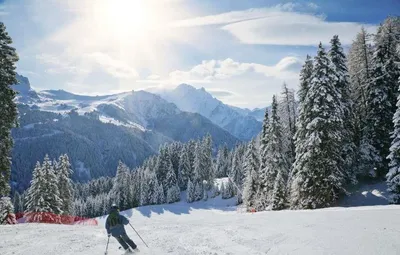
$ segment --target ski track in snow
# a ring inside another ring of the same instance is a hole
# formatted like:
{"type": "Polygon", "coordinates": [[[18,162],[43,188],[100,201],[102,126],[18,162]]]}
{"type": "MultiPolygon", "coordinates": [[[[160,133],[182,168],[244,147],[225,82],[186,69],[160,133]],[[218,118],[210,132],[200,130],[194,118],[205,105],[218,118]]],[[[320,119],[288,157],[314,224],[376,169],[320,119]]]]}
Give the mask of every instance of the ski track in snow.
{"type": "MultiPolygon", "coordinates": [[[[135,209],[123,212],[151,248],[146,248],[132,229],[128,225],[126,229],[128,234],[140,248],[140,254],[199,254],[203,255],[242,254],[363,254],[383,254],[388,255],[400,254],[400,207],[395,205],[348,208],[332,208],[309,211],[291,211],[251,213],[238,213],[231,208],[225,207],[210,209],[200,207],[196,209],[179,204],[153,206],[135,209]]],[[[107,236],[104,227],[104,217],[101,217],[98,226],[77,225],[73,226],[40,224],[22,224],[11,226],[0,226],[0,254],[5,255],[40,254],[44,255],[85,254],[104,254],[107,240],[107,236]]],[[[118,249],[119,245],[115,239],[111,237],[108,255],[123,254],[118,249]]]]}

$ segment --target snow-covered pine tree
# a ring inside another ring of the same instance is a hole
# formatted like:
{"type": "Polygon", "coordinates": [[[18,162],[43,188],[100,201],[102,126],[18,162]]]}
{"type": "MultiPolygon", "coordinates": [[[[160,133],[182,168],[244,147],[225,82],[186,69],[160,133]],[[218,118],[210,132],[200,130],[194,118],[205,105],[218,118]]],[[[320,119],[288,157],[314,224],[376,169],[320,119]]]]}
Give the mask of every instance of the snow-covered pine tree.
{"type": "Polygon", "coordinates": [[[272,210],[281,210],[286,208],[288,204],[287,199],[287,187],[285,178],[283,173],[280,171],[277,176],[275,180],[274,187],[272,195],[272,199],[271,204],[272,210]]]}
{"type": "Polygon", "coordinates": [[[278,115],[282,128],[282,133],[283,135],[282,140],[284,147],[284,153],[286,156],[289,171],[290,170],[295,159],[295,151],[294,138],[296,130],[297,108],[296,103],[294,90],[288,88],[285,82],[282,89],[281,96],[278,103],[278,115]]]}
{"type": "Polygon", "coordinates": [[[43,171],[41,166],[39,162],[37,162],[34,170],[32,176],[31,184],[27,192],[26,201],[26,206],[25,215],[27,219],[27,222],[34,222],[42,219],[42,213],[50,211],[50,205],[46,199],[45,180],[43,171]]]}
{"type": "MultiPolygon", "coordinates": [[[[298,92],[299,102],[298,111],[298,115],[296,123],[296,130],[294,138],[295,148],[295,161],[298,157],[298,154],[297,154],[300,149],[298,141],[305,139],[306,133],[306,127],[304,126],[306,113],[309,109],[308,110],[309,105],[305,104],[305,100],[309,89],[311,84],[311,78],[313,71],[313,61],[309,55],[307,55],[306,60],[300,72],[300,87],[298,92]]],[[[293,166],[291,171],[289,175],[289,184],[293,182],[293,177],[296,173],[297,169],[293,166]]]]}
{"type": "Polygon", "coordinates": [[[157,204],[160,199],[159,190],[160,190],[159,186],[160,184],[157,179],[155,172],[151,170],[147,167],[145,171],[144,170],[143,181],[141,187],[141,204],[142,206],[152,204],[157,204]]]}
{"type": "Polygon", "coordinates": [[[160,184],[162,184],[164,187],[164,191],[167,192],[167,189],[165,189],[166,185],[166,177],[169,170],[169,168],[172,163],[168,152],[168,148],[165,146],[161,146],[160,149],[159,154],[157,158],[156,170],[157,178],[160,184]]]}
{"type": "Polygon", "coordinates": [[[220,197],[224,199],[225,195],[225,186],[224,182],[221,182],[220,191],[221,195],[222,196],[220,197]]]}
{"type": "Polygon", "coordinates": [[[194,168],[195,154],[196,150],[196,146],[197,142],[194,140],[190,140],[186,145],[187,150],[189,155],[190,165],[191,165],[192,173],[193,175],[194,168]]]}
{"type": "Polygon", "coordinates": [[[173,169],[174,169],[176,176],[178,176],[179,167],[181,151],[183,146],[180,142],[174,142],[168,145],[168,153],[170,157],[173,169]]]}
{"type": "Polygon", "coordinates": [[[16,93],[11,87],[12,85],[17,83],[15,68],[18,57],[15,49],[10,46],[12,43],[12,39],[8,34],[5,26],[3,22],[0,22],[0,96],[0,154],[0,197],[8,197],[10,192],[10,185],[9,185],[11,173],[11,164],[10,155],[13,142],[11,135],[11,129],[17,125],[17,109],[15,101],[16,93]]]}
{"type": "Polygon", "coordinates": [[[176,202],[180,200],[180,191],[179,187],[177,183],[176,175],[171,163],[166,177],[166,184],[165,189],[167,189],[167,193],[166,200],[167,203],[172,203],[176,202]]]}
{"type": "Polygon", "coordinates": [[[8,197],[1,197],[0,200],[0,225],[13,224],[17,224],[16,217],[14,213],[14,208],[13,203],[12,203],[10,198],[8,197]]]}
{"type": "Polygon", "coordinates": [[[265,210],[269,204],[271,204],[275,195],[274,190],[276,179],[279,172],[285,183],[286,188],[286,182],[289,170],[289,166],[284,144],[281,122],[278,113],[278,106],[276,97],[274,94],[273,98],[270,124],[267,131],[267,145],[264,153],[266,165],[265,169],[260,169],[259,178],[258,196],[257,200],[258,204],[258,210],[265,210]]]}
{"type": "Polygon", "coordinates": [[[204,180],[208,183],[205,187],[208,191],[211,187],[210,185],[214,182],[213,167],[212,154],[212,139],[210,134],[206,134],[208,135],[203,139],[203,148],[202,146],[203,152],[202,160],[203,162],[203,171],[202,180],[204,180]]]}
{"type": "Polygon", "coordinates": [[[236,146],[233,152],[232,165],[231,172],[230,170],[229,178],[233,183],[235,187],[235,193],[237,196],[238,203],[239,205],[242,201],[242,197],[243,185],[245,177],[245,174],[243,168],[244,150],[244,146],[240,145],[236,146]]]}
{"type": "Polygon", "coordinates": [[[55,175],[54,165],[52,165],[52,161],[48,157],[47,153],[42,164],[42,168],[44,180],[45,192],[45,198],[48,203],[49,207],[49,212],[53,213],[57,215],[61,214],[62,212],[61,208],[62,206],[62,201],[60,197],[60,194],[58,184],[58,180],[56,174],[55,175]]]}
{"type": "Polygon", "coordinates": [[[191,203],[195,201],[195,188],[193,184],[190,179],[188,179],[187,190],[187,194],[186,201],[189,203],[191,203]]]}
{"type": "Polygon", "coordinates": [[[72,211],[73,195],[73,188],[72,183],[71,176],[73,172],[71,168],[70,162],[67,154],[63,155],[61,155],[57,164],[57,169],[56,173],[58,178],[58,186],[60,193],[60,199],[62,200],[62,204],[61,209],[65,215],[71,215],[72,211]]]}
{"type": "Polygon", "coordinates": [[[24,196],[22,195],[17,191],[14,193],[13,200],[13,205],[16,213],[23,212],[24,212],[24,196]]]}
{"type": "Polygon", "coordinates": [[[202,199],[203,197],[203,187],[202,183],[198,182],[196,182],[195,187],[195,191],[194,196],[195,200],[193,201],[198,201],[202,199]]]}
{"type": "Polygon", "coordinates": [[[234,188],[233,184],[229,179],[228,183],[227,181],[225,186],[224,184],[224,187],[222,195],[222,199],[228,199],[234,197],[235,193],[234,195],[234,188]]]}
{"type": "Polygon", "coordinates": [[[192,171],[190,161],[188,149],[187,145],[186,147],[185,145],[182,149],[180,157],[178,175],[178,181],[181,192],[187,189],[187,185],[189,177],[192,175],[192,171]]]}
{"type": "MultiPolygon", "coordinates": [[[[390,167],[389,171],[386,176],[386,180],[389,193],[390,191],[390,202],[396,204],[400,204],[400,96],[398,96],[397,106],[397,110],[394,115],[393,118],[394,127],[394,131],[391,137],[392,139],[390,150],[390,153],[388,157],[390,161],[389,167],[390,167]]],[[[400,78],[398,81],[399,87],[400,91],[400,78]]]]}
{"type": "MultiPolygon", "coordinates": [[[[208,199],[208,190],[207,189],[203,189],[203,198],[201,198],[205,201],[209,200],[208,199]]],[[[207,185],[205,184],[207,183],[203,182],[203,186],[207,185]]]]}
{"type": "Polygon", "coordinates": [[[193,173],[193,177],[191,177],[193,180],[194,185],[198,182],[202,181],[202,175],[203,167],[204,167],[202,163],[202,155],[203,151],[202,147],[202,143],[199,142],[195,144],[194,158],[193,173]]]}
{"type": "Polygon", "coordinates": [[[357,175],[361,174],[364,171],[360,167],[362,161],[360,159],[362,155],[361,152],[362,149],[361,144],[367,145],[366,141],[362,142],[364,134],[363,133],[366,123],[366,116],[367,112],[366,105],[366,99],[367,95],[366,90],[371,78],[371,69],[372,65],[371,62],[373,51],[370,41],[371,37],[363,27],[357,35],[350,48],[348,56],[348,65],[351,90],[351,98],[354,103],[353,108],[353,112],[355,117],[353,125],[354,129],[354,142],[356,146],[356,153],[355,157],[357,161],[355,170],[357,175]]]}
{"type": "Polygon", "coordinates": [[[112,191],[115,201],[119,206],[121,210],[129,209],[128,207],[129,203],[128,198],[129,200],[129,187],[128,183],[129,177],[129,170],[127,166],[121,161],[119,161],[112,191]]]}
{"type": "Polygon", "coordinates": [[[299,100],[300,103],[305,101],[306,96],[308,91],[310,87],[311,78],[313,71],[313,61],[311,57],[312,56],[307,55],[306,58],[306,60],[300,72],[300,87],[298,92],[299,100]]]}
{"type": "Polygon", "coordinates": [[[344,160],[344,164],[343,168],[347,183],[357,183],[355,169],[356,159],[356,146],[354,142],[354,120],[355,118],[353,110],[353,102],[351,98],[349,77],[346,64],[347,60],[340,42],[339,38],[336,34],[331,41],[331,47],[328,54],[332,63],[336,78],[335,86],[340,91],[341,95],[340,99],[343,111],[343,133],[342,156],[344,160]]]}
{"type": "Polygon", "coordinates": [[[318,208],[332,205],[337,198],[339,193],[344,190],[343,161],[341,154],[342,135],[343,125],[341,103],[340,99],[341,95],[340,91],[335,87],[335,76],[330,60],[320,42],[317,55],[314,59],[314,67],[310,81],[310,86],[304,100],[301,104],[298,129],[296,141],[296,160],[294,164],[294,171],[295,175],[291,187],[291,207],[295,209],[300,208],[318,208]]]}
{"type": "Polygon", "coordinates": [[[259,179],[258,181],[259,175],[259,155],[255,147],[255,142],[253,139],[248,145],[245,157],[243,164],[243,168],[245,173],[245,178],[243,196],[243,200],[245,204],[248,209],[255,207],[256,201],[256,194],[259,187],[259,179]]]}
{"type": "Polygon", "coordinates": [[[364,130],[364,142],[370,142],[370,144],[364,144],[365,148],[361,150],[363,158],[367,159],[367,163],[362,162],[360,163],[368,168],[362,170],[364,176],[372,175],[381,177],[387,170],[388,163],[386,159],[387,155],[389,155],[390,141],[390,133],[393,128],[392,120],[393,116],[391,100],[389,100],[389,96],[392,84],[392,78],[386,70],[385,45],[377,44],[372,60],[371,82],[368,84],[367,91],[367,107],[366,126],[364,130]]]}
{"type": "Polygon", "coordinates": [[[157,194],[158,202],[156,203],[160,204],[164,204],[166,201],[164,193],[163,185],[159,184],[157,194]]]}
{"type": "Polygon", "coordinates": [[[227,160],[225,153],[224,148],[220,147],[218,151],[217,156],[215,167],[215,177],[217,178],[221,178],[226,176],[226,172],[227,160]]]}
{"type": "Polygon", "coordinates": [[[260,157],[260,170],[265,168],[266,166],[266,155],[265,155],[267,147],[268,132],[269,124],[269,117],[268,108],[266,108],[264,117],[263,122],[262,130],[260,138],[260,153],[259,151],[260,157]]]}

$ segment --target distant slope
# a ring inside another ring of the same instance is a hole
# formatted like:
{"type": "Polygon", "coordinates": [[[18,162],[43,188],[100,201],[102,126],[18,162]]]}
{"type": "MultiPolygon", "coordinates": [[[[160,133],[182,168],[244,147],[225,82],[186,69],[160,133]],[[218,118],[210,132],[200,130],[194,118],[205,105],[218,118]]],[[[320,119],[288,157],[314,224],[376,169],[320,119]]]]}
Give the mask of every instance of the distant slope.
{"type": "Polygon", "coordinates": [[[203,88],[202,89],[198,89],[186,84],[182,84],[173,90],[165,90],[158,93],[166,100],[177,105],[180,110],[190,112],[197,113],[209,119],[220,127],[226,130],[235,136],[242,140],[249,140],[258,135],[261,130],[262,123],[253,117],[245,114],[246,110],[239,109],[226,105],[214,97],[203,88]]]}

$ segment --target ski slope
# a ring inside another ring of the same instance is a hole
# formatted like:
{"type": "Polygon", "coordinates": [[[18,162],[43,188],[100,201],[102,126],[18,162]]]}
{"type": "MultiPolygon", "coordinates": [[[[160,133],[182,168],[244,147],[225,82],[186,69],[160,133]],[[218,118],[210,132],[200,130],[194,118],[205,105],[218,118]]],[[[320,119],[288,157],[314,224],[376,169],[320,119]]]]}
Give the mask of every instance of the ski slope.
{"type": "MultiPolygon", "coordinates": [[[[169,205],[150,206],[126,211],[122,213],[130,218],[132,224],[151,248],[146,248],[132,229],[127,228],[127,233],[138,245],[142,254],[189,254],[213,255],[232,254],[337,254],[388,255],[400,254],[400,206],[391,205],[342,208],[338,207],[311,211],[291,211],[248,213],[238,213],[235,207],[230,206],[234,201],[217,198],[204,202],[199,202],[188,205],[183,202],[169,205]]],[[[74,225],[22,224],[10,226],[0,226],[0,255],[25,255],[30,254],[53,255],[104,254],[107,238],[104,226],[105,217],[100,217],[98,226],[74,225]]],[[[116,241],[112,238],[109,245],[109,255],[122,254],[116,241]]]]}

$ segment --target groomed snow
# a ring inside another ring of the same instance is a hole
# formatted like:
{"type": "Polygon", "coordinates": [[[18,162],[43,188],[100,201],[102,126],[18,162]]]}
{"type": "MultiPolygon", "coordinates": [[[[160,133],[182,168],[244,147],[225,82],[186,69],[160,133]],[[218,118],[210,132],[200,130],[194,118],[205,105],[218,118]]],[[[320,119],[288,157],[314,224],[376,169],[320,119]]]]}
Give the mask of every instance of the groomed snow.
{"type": "MultiPolygon", "coordinates": [[[[188,205],[182,202],[170,205],[150,206],[122,212],[130,218],[132,224],[149,245],[150,249],[146,248],[131,228],[127,227],[127,233],[139,246],[143,254],[175,254],[179,255],[208,254],[212,255],[233,254],[337,254],[388,255],[400,254],[400,206],[377,206],[346,208],[332,208],[310,211],[291,211],[251,213],[238,213],[234,207],[230,206],[234,201],[217,198],[206,202],[201,201],[188,205]]],[[[107,238],[103,225],[105,217],[99,219],[99,226],[72,225],[22,224],[11,226],[0,226],[0,254],[5,255],[32,254],[53,255],[104,254],[107,238]]],[[[108,255],[122,254],[115,239],[110,239],[108,255]]]]}

